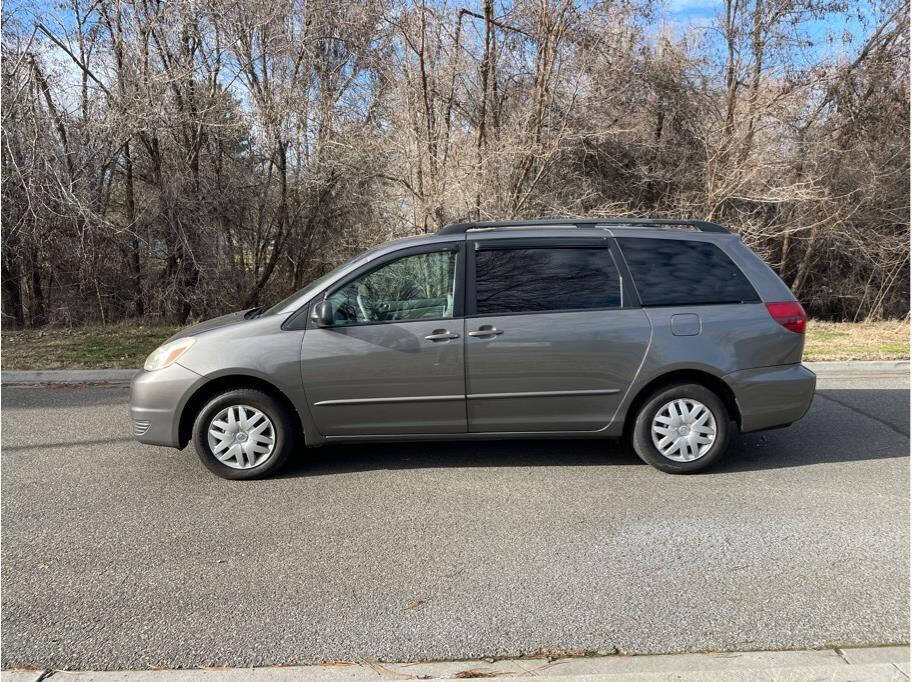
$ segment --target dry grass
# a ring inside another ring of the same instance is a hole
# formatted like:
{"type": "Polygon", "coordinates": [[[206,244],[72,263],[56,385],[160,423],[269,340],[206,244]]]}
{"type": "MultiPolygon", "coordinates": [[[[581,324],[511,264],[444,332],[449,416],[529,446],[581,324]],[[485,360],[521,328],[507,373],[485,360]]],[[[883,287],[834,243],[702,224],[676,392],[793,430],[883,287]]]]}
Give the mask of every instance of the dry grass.
{"type": "Polygon", "coordinates": [[[20,369],[120,368],[136,368],[141,367],[147,355],[176,331],[177,327],[131,323],[104,326],[98,325],[69,328],[48,328],[8,331],[2,332],[2,350],[0,354],[0,365],[5,370],[20,369]]]}
{"type": "MultiPolygon", "coordinates": [[[[3,332],[0,360],[3,369],[123,368],[139,368],[148,354],[177,329],[171,326],[122,323],[114,325],[70,328],[46,328],[3,332]]],[[[909,324],[908,320],[867,323],[832,323],[811,320],[809,324],[804,357],[805,361],[836,360],[881,360],[909,358],[909,324]]]]}
{"type": "Polygon", "coordinates": [[[883,360],[908,359],[910,351],[910,328],[908,320],[874,322],[868,323],[839,323],[810,320],[808,326],[804,357],[805,361],[883,360]]]}

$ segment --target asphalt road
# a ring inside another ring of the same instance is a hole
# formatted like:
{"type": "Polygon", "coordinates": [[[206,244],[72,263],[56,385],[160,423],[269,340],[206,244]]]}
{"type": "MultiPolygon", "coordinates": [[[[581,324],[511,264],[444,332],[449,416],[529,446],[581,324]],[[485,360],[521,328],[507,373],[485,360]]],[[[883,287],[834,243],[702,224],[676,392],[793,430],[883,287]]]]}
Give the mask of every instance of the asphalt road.
{"type": "Polygon", "coordinates": [[[909,378],[823,381],[809,416],[789,429],[739,437],[726,462],[708,474],[683,478],[662,474],[617,448],[598,441],[535,441],[335,446],[303,452],[282,479],[231,483],[210,476],[192,453],[137,445],[127,435],[126,387],[2,389],[2,665],[89,669],[248,665],[370,658],[393,660],[455,658],[587,650],[639,653],[884,644],[908,641],[909,593],[909,378]]]}

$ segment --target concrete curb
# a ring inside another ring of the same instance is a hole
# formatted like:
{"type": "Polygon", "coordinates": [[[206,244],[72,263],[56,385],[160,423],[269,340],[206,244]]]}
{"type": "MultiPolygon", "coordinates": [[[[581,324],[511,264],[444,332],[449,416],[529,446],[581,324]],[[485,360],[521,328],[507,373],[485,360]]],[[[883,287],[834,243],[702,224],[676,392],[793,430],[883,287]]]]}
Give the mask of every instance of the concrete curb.
{"type": "Polygon", "coordinates": [[[472,677],[492,677],[503,681],[532,679],[544,682],[652,682],[725,680],[729,682],[768,681],[809,681],[848,682],[892,680],[904,682],[909,679],[909,646],[894,646],[854,649],[842,649],[633,656],[593,656],[574,658],[538,658],[492,661],[458,661],[427,663],[382,663],[370,661],[325,665],[249,668],[216,668],[177,670],[119,671],[2,671],[0,682],[36,682],[50,676],[62,682],[208,682],[212,680],[250,680],[254,682],[284,682],[294,680],[318,682],[362,682],[381,680],[431,679],[441,682],[472,677]]]}
{"type": "MultiPolygon", "coordinates": [[[[87,370],[3,370],[0,380],[4,385],[111,383],[129,383],[139,369],[89,369],[87,370]]],[[[906,360],[890,361],[808,362],[804,364],[821,378],[840,377],[850,377],[910,374],[910,361],[906,360]]]]}
{"type": "Polygon", "coordinates": [[[864,376],[910,374],[910,360],[894,360],[892,361],[851,361],[829,362],[805,362],[804,365],[813,371],[820,377],[832,377],[843,376],[847,377],[864,376]]]}
{"type": "Polygon", "coordinates": [[[96,383],[129,383],[139,370],[135,369],[88,369],[86,370],[3,370],[0,374],[0,381],[4,385],[29,384],[73,384],[96,383]]]}

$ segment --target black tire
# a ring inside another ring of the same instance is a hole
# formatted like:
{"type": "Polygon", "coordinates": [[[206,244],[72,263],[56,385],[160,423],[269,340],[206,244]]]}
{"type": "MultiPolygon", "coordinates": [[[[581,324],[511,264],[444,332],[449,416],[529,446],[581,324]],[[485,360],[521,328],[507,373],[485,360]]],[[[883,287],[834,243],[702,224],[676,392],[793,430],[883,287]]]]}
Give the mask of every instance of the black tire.
{"type": "Polygon", "coordinates": [[[222,478],[236,480],[243,480],[261,478],[277,473],[285,463],[297,444],[299,431],[294,417],[287,408],[271,396],[259,390],[246,388],[240,388],[227,391],[216,396],[205,404],[196,417],[193,427],[193,441],[195,449],[202,463],[213,473],[222,478]],[[275,442],[272,453],[265,461],[250,468],[234,468],[220,461],[213,452],[209,444],[208,429],[210,422],[219,412],[232,405],[243,405],[255,408],[263,413],[272,423],[275,442]]]}
{"type": "Polygon", "coordinates": [[[650,396],[637,412],[631,434],[632,447],[638,456],[645,462],[664,472],[676,474],[689,474],[704,470],[716,462],[727,450],[732,428],[731,418],[725,404],[714,392],[702,385],[696,384],[679,384],[662,388],[650,396]],[[689,461],[676,461],[663,455],[653,442],[652,433],[653,420],[664,406],[675,399],[689,399],[696,400],[705,405],[712,414],[716,427],[715,438],[708,450],[696,459],[689,461]]]}

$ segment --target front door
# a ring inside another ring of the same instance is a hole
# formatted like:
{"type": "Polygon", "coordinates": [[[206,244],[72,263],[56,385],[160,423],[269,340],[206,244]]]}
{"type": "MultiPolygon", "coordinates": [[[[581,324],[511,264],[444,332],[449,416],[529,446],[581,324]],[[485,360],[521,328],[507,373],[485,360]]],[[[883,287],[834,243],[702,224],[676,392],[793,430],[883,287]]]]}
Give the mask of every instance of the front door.
{"type": "Polygon", "coordinates": [[[650,340],[650,323],[640,306],[622,306],[622,282],[608,240],[530,240],[518,239],[480,239],[470,251],[466,324],[467,411],[469,432],[592,431],[606,427],[636,374],[650,340]]]}
{"type": "Polygon", "coordinates": [[[303,338],[302,359],[303,381],[314,420],[321,433],[328,436],[354,436],[396,434],[460,433],[466,430],[462,303],[462,245],[457,242],[409,249],[379,259],[328,290],[325,298],[333,305],[334,326],[321,328],[308,326],[303,338]]]}

